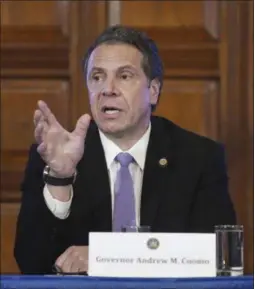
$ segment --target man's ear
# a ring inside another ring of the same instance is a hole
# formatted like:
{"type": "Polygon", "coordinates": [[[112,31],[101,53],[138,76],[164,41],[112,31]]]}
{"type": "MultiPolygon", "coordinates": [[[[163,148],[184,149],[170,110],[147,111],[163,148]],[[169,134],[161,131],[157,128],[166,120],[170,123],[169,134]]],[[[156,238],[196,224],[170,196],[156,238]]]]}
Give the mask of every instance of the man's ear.
{"type": "Polygon", "coordinates": [[[150,82],[150,102],[152,105],[156,105],[158,101],[160,89],[160,83],[158,79],[156,78],[154,79],[150,82]]]}

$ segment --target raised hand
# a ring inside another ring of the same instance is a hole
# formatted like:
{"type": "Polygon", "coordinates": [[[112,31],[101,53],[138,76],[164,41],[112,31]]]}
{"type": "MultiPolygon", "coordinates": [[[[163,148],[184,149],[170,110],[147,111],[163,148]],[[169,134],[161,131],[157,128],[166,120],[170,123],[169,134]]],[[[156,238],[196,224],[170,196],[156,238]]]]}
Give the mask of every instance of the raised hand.
{"type": "Polygon", "coordinates": [[[84,143],[88,127],[91,119],[88,114],[82,115],[79,119],[73,132],[69,132],[62,127],[53,114],[45,102],[39,100],[38,107],[34,114],[34,119],[35,129],[34,134],[36,142],[39,144],[37,150],[43,159],[51,169],[52,173],[59,177],[68,177],[74,174],[76,167],[82,156],[84,151],[84,143]]]}

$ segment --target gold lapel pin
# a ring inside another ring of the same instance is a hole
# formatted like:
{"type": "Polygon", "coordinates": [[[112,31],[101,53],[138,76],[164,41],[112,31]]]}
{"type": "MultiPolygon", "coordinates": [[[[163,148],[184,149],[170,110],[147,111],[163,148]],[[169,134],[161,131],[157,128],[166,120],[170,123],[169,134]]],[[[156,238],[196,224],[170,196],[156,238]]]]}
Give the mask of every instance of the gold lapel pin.
{"type": "Polygon", "coordinates": [[[166,158],[161,158],[159,161],[159,165],[163,167],[167,166],[168,162],[166,158]]]}

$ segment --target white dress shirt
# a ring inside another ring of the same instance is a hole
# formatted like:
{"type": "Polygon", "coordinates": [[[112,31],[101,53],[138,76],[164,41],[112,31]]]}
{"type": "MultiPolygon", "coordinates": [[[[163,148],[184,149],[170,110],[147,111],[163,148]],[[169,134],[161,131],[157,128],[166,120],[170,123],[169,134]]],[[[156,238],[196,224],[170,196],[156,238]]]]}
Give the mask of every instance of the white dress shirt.
{"type": "MultiPolygon", "coordinates": [[[[145,163],[147,149],[150,135],[151,127],[151,123],[147,130],[140,140],[131,148],[127,152],[133,156],[134,162],[129,165],[130,172],[133,179],[134,187],[135,198],[136,216],[136,223],[139,224],[140,222],[140,208],[141,194],[143,175],[145,163]]],[[[120,164],[115,161],[115,157],[121,152],[123,152],[115,143],[110,140],[100,131],[99,132],[101,142],[104,150],[110,182],[111,195],[112,203],[112,209],[114,202],[114,186],[117,174],[118,169],[120,168],[120,164]]],[[[66,202],[62,202],[56,199],[52,196],[47,188],[47,185],[45,185],[43,192],[45,200],[47,206],[54,215],[58,218],[63,219],[67,218],[70,212],[70,206],[72,201],[73,193],[72,191],[70,200],[66,202]]]]}

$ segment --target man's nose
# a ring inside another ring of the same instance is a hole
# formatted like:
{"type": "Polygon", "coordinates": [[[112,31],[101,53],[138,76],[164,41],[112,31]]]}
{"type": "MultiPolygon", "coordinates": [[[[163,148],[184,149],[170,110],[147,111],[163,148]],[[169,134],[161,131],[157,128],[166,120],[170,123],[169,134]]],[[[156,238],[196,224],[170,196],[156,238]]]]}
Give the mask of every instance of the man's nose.
{"type": "Polygon", "coordinates": [[[115,95],[113,96],[117,95],[117,91],[116,86],[114,79],[110,79],[106,81],[103,88],[102,93],[105,96],[110,96],[115,95]]]}

